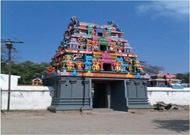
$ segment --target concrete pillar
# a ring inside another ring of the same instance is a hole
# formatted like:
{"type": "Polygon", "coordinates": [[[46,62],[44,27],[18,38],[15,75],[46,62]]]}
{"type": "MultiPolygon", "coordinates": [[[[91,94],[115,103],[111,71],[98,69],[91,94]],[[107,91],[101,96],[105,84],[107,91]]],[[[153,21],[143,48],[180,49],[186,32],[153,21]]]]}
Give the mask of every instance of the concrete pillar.
{"type": "Polygon", "coordinates": [[[109,81],[106,85],[108,85],[106,87],[107,101],[107,107],[110,108],[111,104],[111,85],[109,81]]]}

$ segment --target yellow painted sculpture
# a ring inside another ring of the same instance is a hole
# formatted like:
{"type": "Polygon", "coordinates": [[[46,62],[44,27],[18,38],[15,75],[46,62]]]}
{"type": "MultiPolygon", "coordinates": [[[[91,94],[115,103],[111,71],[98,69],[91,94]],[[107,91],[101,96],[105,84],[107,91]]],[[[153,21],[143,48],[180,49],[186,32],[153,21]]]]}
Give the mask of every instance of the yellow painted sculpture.
{"type": "Polygon", "coordinates": [[[132,78],[133,77],[129,72],[127,75],[126,73],[126,78],[132,78]]]}
{"type": "Polygon", "coordinates": [[[67,60],[66,65],[68,70],[71,70],[73,65],[73,63],[71,59],[71,56],[67,56],[67,60]]]}
{"type": "Polygon", "coordinates": [[[72,61],[67,61],[66,66],[67,64],[67,69],[70,70],[71,70],[73,65],[72,61]]]}
{"type": "Polygon", "coordinates": [[[93,59],[92,62],[93,63],[92,66],[93,71],[99,71],[100,69],[100,63],[97,59],[93,59]]]}
{"type": "Polygon", "coordinates": [[[91,48],[92,44],[92,40],[88,39],[86,39],[86,48],[87,50],[91,48]]]}
{"type": "Polygon", "coordinates": [[[86,74],[85,72],[85,76],[93,76],[93,72],[92,74],[89,70],[86,74]]]}

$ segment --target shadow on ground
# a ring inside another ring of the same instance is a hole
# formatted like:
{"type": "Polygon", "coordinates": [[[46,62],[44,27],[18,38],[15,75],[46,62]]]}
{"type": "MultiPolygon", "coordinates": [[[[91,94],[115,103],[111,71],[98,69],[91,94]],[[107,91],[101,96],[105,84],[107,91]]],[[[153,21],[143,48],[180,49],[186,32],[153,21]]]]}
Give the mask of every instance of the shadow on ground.
{"type": "Polygon", "coordinates": [[[157,123],[159,124],[159,128],[164,128],[166,129],[175,131],[179,133],[181,132],[185,132],[189,131],[189,120],[155,120],[152,122],[157,123]]]}

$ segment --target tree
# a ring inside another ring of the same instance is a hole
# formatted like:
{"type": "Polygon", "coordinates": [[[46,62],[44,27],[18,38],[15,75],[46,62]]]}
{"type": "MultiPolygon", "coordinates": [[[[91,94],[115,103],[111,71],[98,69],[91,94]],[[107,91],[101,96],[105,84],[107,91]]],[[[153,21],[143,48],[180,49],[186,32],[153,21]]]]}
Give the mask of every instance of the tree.
{"type": "Polygon", "coordinates": [[[39,64],[31,62],[32,61],[26,61],[21,63],[15,64],[14,63],[13,68],[14,70],[12,72],[12,74],[16,75],[20,75],[21,77],[20,81],[19,79],[19,84],[31,84],[32,79],[36,78],[37,77],[41,78],[42,75],[44,70],[46,69],[46,66],[47,68],[49,64],[44,62],[39,64]]]}
{"type": "MultiPolygon", "coordinates": [[[[1,45],[1,73],[4,74],[8,74],[8,50],[6,46],[5,45],[1,45]]],[[[16,48],[13,48],[12,50],[12,54],[11,59],[12,57],[12,63],[14,63],[18,61],[18,54],[17,56],[18,52],[16,48]]]]}
{"type": "MultiPolygon", "coordinates": [[[[6,46],[5,45],[1,45],[1,63],[8,63],[8,50],[6,46]]],[[[17,49],[13,47],[12,50],[12,56],[11,57],[13,62],[17,62],[18,58],[18,50],[17,49]]]]}
{"type": "MultiPolygon", "coordinates": [[[[42,74],[43,76],[43,71],[48,67],[49,63],[47,63],[43,62],[39,64],[29,61],[25,61],[25,62],[18,63],[14,63],[13,61],[12,65],[12,69],[11,74],[14,75],[18,75],[22,77],[20,78],[18,83],[21,84],[31,84],[32,79],[33,79],[37,77],[41,78],[42,74]]],[[[7,74],[7,72],[8,72],[6,68],[2,68],[1,72],[7,74]]]]}
{"type": "Polygon", "coordinates": [[[185,72],[187,73],[178,73],[176,74],[176,78],[184,81],[184,83],[189,83],[189,72],[185,72]]]}
{"type": "MultiPolygon", "coordinates": [[[[43,62],[39,64],[30,61],[20,62],[22,63],[17,63],[18,59],[18,53],[17,49],[13,48],[12,51],[12,65],[11,74],[13,75],[17,75],[21,76],[18,83],[21,84],[31,84],[32,79],[37,77],[41,78],[42,75],[44,70],[49,66],[49,63],[43,62]]],[[[5,45],[2,45],[1,48],[1,73],[4,74],[8,74],[8,50],[5,45]]]]}
{"type": "Polygon", "coordinates": [[[161,71],[164,71],[164,67],[160,66],[156,66],[148,64],[147,63],[146,61],[140,61],[143,67],[144,71],[150,75],[157,74],[161,71]]]}

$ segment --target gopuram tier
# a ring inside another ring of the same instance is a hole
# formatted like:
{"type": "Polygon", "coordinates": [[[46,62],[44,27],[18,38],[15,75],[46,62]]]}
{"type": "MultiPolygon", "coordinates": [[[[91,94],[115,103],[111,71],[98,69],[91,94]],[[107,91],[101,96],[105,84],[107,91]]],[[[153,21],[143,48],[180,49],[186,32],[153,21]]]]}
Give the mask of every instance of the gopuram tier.
{"type": "Polygon", "coordinates": [[[127,40],[123,39],[123,31],[119,27],[119,26],[112,21],[107,23],[109,25],[94,24],[90,23],[80,22],[76,17],[72,17],[67,29],[67,30],[64,34],[63,40],[57,50],[56,49],[56,54],[52,57],[52,61],[47,69],[46,73],[44,74],[44,78],[55,76],[82,76],[103,77],[126,78],[146,78],[145,73],[140,63],[137,59],[137,55],[132,53],[133,48],[130,45],[127,40]]]}

